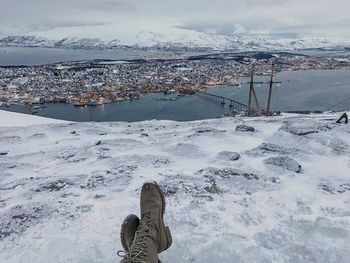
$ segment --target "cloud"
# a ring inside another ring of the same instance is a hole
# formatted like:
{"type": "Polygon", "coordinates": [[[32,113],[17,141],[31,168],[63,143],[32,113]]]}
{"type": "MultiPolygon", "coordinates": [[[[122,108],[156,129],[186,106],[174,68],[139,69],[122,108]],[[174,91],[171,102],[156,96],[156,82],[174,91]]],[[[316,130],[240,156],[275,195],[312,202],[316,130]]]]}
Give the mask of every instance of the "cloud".
{"type": "Polygon", "coordinates": [[[146,0],[23,0],[0,0],[0,31],[18,30],[22,32],[29,32],[35,29],[41,29],[66,26],[112,23],[130,21],[142,24],[146,21],[153,21],[178,27],[192,29],[203,32],[214,32],[227,35],[233,34],[266,33],[274,35],[332,36],[350,38],[349,19],[350,2],[346,0],[263,0],[222,0],[218,1],[206,0],[146,0]]]}
{"type": "Polygon", "coordinates": [[[247,33],[247,32],[246,28],[239,24],[235,24],[233,27],[233,33],[236,34],[243,34],[247,33]]]}

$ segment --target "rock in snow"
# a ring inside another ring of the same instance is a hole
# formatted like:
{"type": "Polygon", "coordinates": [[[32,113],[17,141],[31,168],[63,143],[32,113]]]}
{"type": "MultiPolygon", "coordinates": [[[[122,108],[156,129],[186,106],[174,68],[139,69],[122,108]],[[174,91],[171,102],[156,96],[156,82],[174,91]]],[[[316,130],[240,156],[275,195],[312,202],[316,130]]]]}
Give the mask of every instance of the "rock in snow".
{"type": "Polygon", "coordinates": [[[231,161],[235,161],[240,159],[241,157],[241,155],[239,153],[235,152],[225,151],[221,151],[223,152],[218,153],[219,158],[223,159],[224,160],[231,161]]]}
{"type": "Polygon", "coordinates": [[[116,251],[122,249],[119,236],[121,222],[130,213],[139,214],[139,200],[140,188],[145,181],[156,180],[165,191],[167,204],[165,219],[173,234],[173,246],[160,256],[165,263],[191,262],[199,263],[234,262],[347,262],[350,257],[350,196],[349,173],[350,166],[349,151],[336,145],[350,145],[350,125],[337,125],[328,120],[338,117],[332,114],[307,115],[285,115],[281,117],[257,118],[226,118],[192,122],[150,121],[135,123],[69,123],[32,117],[24,115],[0,112],[0,119],[5,113],[10,121],[0,128],[0,150],[9,154],[0,156],[0,262],[12,263],[25,262],[45,263],[92,262],[119,262],[116,251]],[[255,132],[235,132],[238,124],[255,127],[255,132]],[[303,167],[303,174],[299,176],[285,176],[292,171],[298,172],[299,166],[292,158],[298,160],[303,167]],[[264,163],[280,165],[287,169],[277,169],[264,163]],[[238,151],[242,158],[236,161],[229,161],[238,157],[238,151]],[[140,130],[150,136],[140,136],[140,130]],[[289,122],[289,131],[283,129],[289,122]],[[16,124],[17,117],[21,120],[20,125],[16,124]]]}
{"type": "Polygon", "coordinates": [[[265,164],[271,165],[278,166],[291,171],[298,173],[300,173],[302,168],[300,164],[296,161],[293,159],[286,156],[278,156],[276,157],[271,157],[265,160],[264,161],[265,164]]]}
{"type": "Polygon", "coordinates": [[[255,130],[255,128],[247,125],[239,125],[236,127],[236,131],[247,132],[254,132],[255,130]]]}
{"type": "Polygon", "coordinates": [[[296,154],[300,154],[304,152],[299,149],[293,148],[289,148],[282,146],[270,143],[262,143],[262,144],[255,148],[245,153],[252,155],[257,155],[276,154],[286,155],[291,154],[289,155],[296,154]]]}

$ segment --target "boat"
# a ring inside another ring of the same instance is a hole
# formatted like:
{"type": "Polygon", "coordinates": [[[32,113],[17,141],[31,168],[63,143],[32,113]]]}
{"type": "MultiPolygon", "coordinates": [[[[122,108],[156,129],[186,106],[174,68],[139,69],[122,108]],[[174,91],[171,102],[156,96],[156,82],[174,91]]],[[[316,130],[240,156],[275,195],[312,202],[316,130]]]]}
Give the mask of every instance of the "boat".
{"type": "Polygon", "coordinates": [[[86,104],[84,102],[80,101],[79,102],[75,102],[74,105],[74,106],[79,107],[84,107],[86,104]]]}
{"type": "Polygon", "coordinates": [[[99,105],[98,102],[94,101],[91,101],[87,103],[87,106],[98,106],[99,105]]]}

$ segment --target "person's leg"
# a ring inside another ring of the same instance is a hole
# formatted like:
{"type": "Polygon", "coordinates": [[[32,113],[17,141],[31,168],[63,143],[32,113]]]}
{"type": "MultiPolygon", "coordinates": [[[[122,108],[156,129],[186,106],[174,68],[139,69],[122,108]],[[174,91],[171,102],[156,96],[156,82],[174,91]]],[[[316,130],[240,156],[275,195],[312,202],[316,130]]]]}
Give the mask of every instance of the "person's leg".
{"type": "MultiPolygon", "coordinates": [[[[135,237],[136,231],[137,231],[139,227],[140,219],[135,215],[131,214],[125,218],[121,226],[121,230],[120,235],[121,243],[124,249],[124,251],[118,251],[118,255],[121,257],[125,257],[125,255],[130,249],[135,237]]],[[[159,260],[158,258],[158,263],[163,263],[159,260]]]]}
{"type": "Polygon", "coordinates": [[[348,115],[346,113],[342,114],[342,116],[335,122],[337,123],[341,123],[343,119],[345,119],[345,123],[348,124],[348,115]]]}

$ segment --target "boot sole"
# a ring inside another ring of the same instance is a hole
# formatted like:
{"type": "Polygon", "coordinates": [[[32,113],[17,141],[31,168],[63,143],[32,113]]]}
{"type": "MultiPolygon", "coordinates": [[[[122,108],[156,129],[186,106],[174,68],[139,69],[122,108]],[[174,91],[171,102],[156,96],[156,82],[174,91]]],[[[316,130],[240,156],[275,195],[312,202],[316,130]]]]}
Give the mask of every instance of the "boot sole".
{"type": "Polygon", "coordinates": [[[160,217],[162,230],[165,232],[167,246],[163,249],[159,249],[158,247],[158,253],[160,253],[166,250],[171,246],[172,242],[172,236],[170,230],[168,226],[165,226],[164,221],[165,208],[166,206],[165,197],[163,192],[159,186],[155,181],[154,184],[161,197],[162,203],[162,216],[160,217]]]}

